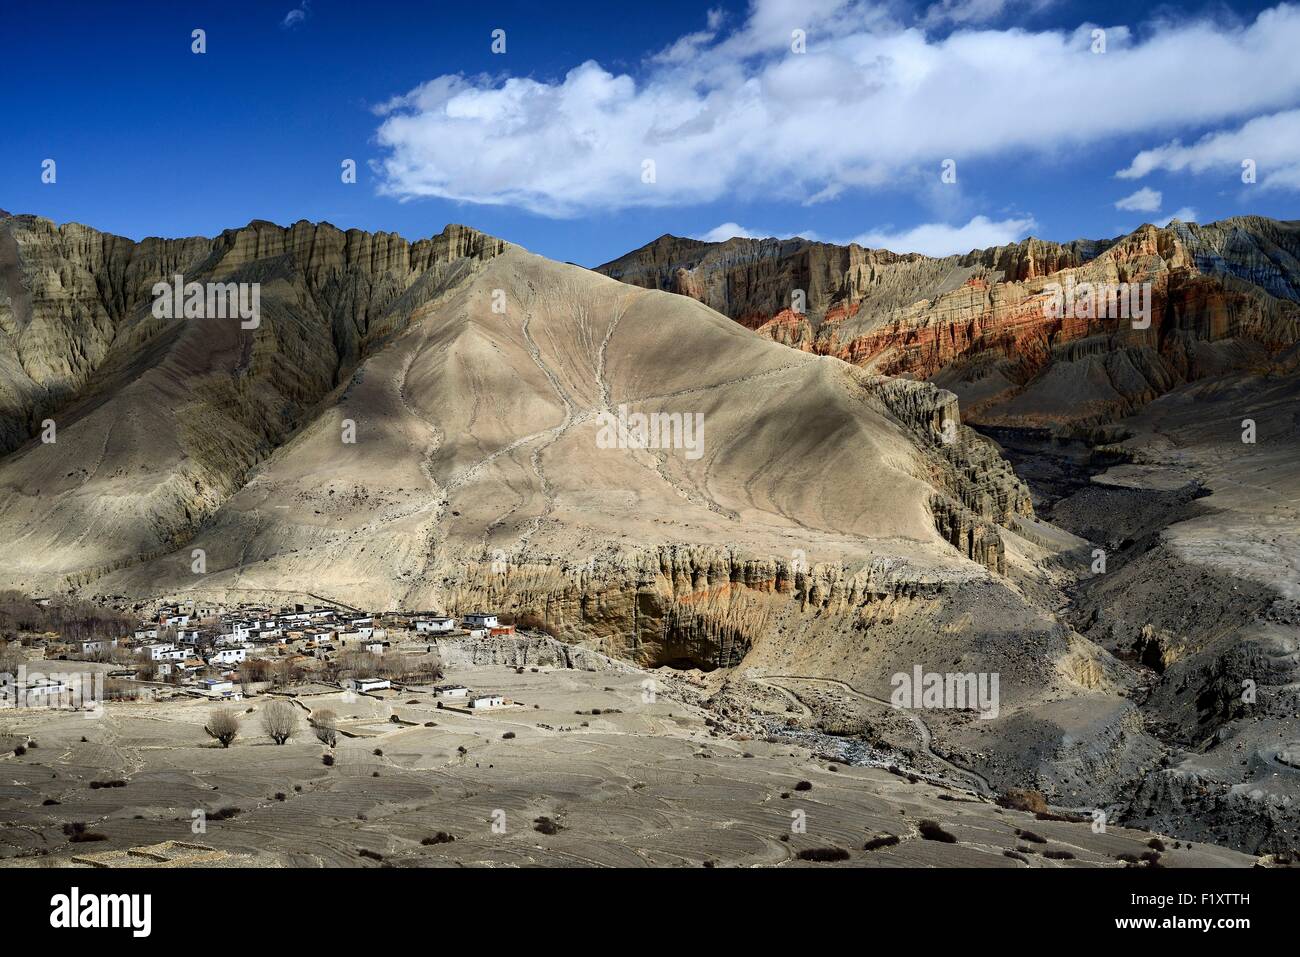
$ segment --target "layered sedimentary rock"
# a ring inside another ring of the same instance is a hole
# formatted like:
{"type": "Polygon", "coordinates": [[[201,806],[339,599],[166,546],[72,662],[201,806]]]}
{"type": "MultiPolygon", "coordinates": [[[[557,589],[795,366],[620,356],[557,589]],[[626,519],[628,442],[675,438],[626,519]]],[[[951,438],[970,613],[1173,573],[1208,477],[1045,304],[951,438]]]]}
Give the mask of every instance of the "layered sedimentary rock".
{"type": "Polygon", "coordinates": [[[1300,224],[1244,216],[1205,226],[1176,222],[1162,229],[1148,225],[1115,240],[1058,244],[1034,240],[939,259],[803,241],[733,239],[719,245],[666,237],[598,269],[629,284],[665,289],[700,299],[764,336],[800,350],[835,356],[877,372],[931,379],[959,394],[967,420],[990,425],[1088,428],[1120,418],[1181,383],[1262,362],[1300,339],[1300,224]],[[1055,288],[1085,284],[1113,288],[1122,284],[1149,284],[1149,325],[1128,314],[1103,316],[1050,308],[1055,288]]]}

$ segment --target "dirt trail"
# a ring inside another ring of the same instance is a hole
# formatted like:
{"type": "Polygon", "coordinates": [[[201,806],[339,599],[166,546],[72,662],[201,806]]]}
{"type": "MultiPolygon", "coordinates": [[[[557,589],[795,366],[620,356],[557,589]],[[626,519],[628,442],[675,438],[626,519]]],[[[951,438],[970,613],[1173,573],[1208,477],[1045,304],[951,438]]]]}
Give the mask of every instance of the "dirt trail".
{"type": "MultiPolygon", "coordinates": [[[[769,675],[750,679],[760,684],[799,698],[792,690],[776,683],[780,681],[801,681],[834,685],[856,697],[901,713],[912,723],[917,733],[920,751],[940,766],[946,768],[957,780],[953,782],[961,787],[971,789],[983,796],[990,797],[995,793],[988,780],[979,773],[956,764],[947,758],[935,752],[932,747],[932,734],[925,722],[910,709],[897,709],[888,701],[859,690],[839,679],[802,675],[769,675]]],[[[806,705],[799,701],[800,705],[807,710],[806,705]]]]}

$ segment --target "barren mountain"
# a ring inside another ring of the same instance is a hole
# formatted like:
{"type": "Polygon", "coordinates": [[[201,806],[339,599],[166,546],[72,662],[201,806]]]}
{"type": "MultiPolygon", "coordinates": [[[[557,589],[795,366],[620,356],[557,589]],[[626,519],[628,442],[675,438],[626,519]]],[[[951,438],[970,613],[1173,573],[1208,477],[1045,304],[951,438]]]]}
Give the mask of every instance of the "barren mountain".
{"type": "MultiPolygon", "coordinates": [[[[1217,357],[1268,356],[1268,336],[1293,333],[1295,301],[1259,291],[1291,271],[1281,252],[1289,225],[1246,283],[1230,271],[1197,280],[1178,231],[1143,231],[1116,244],[1024,244],[958,264],[848,250],[866,292],[850,316],[833,317],[833,294],[810,296],[809,328],[880,330],[879,315],[907,333],[857,365],[755,334],[704,303],[551,261],[461,226],[420,242],[305,223],[284,228],[260,221],[211,239],[133,241],[30,217],[0,218],[1,431],[9,451],[0,462],[0,584],[32,591],[69,590],[83,596],[194,597],[270,602],[312,596],[369,608],[435,608],[454,614],[489,605],[529,627],[643,666],[699,669],[719,716],[756,708],[795,721],[810,734],[863,736],[901,749],[914,762],[983,793],[1032,785],[1058,804],[1169,814],[1172,803],[1213,799],[1253,781],[1221,762],[1212,785],[1162,786],[1174,746],[1200,748],[1232,718],[1182,714],[1194,677],[1171,689],[1152,687],[1182,659],[1214,673],[1219,630],[1177,644],[1142,599],[1140,581],[1111,594],[1085,578],[1100,521],[1123,493],[1122,476],[1103,484],[1091,449],[1073,482],[1033,474],[1034,455],[1011,450],[1032,479],[1023,482],[994,442],[961,424],[958,395],[928,382],[879,374],[954,340],[956,304],[980,301],[1002,323],[1004,294],[1026,311],[1049,265],[1122,279],[1135,261],[1179,288],[1202,281],[1220,290],[1241,345],[1184,337],[1201,364],[1182,376],[1208,383],[1217,357]],[[892,675],[923,669],[1000,676],[997,717],[941,708],[919,718],[888,708],[892,675]],[[187,283],[259,283],[260,321],[245,329],[237,318],[157,318],[153,287],[178,275],[187,283]],[[637,415],[657,416],[665,443],[638,441],[637,415]],[[1158,675],[1141,661],[1164,654],[1158,675]]],[[[1073,353],[1042,326],[987,342],[973,317],[966,334],[983,344],[930,371],[1001,410],[1062,368],[1141,353],[1164,363],[1175,351],[1124,345],[1127,333],[1078,330],[1073,353]],[[1006,381],[1037,343],[1046,351],[1023,387],[981,392],[952,370],[992,367],[985,380],[1006,381]]],[[[1206,838],[1264,850],[1294,846],[1293,805],[1261,815],[1247,789],[1206,838]]],[[[1267,684],[1277,710],[1286,708],[1289,633],[1259,652],[1281,662],[1267,684]]],[[[1132,535],[1114,542],[1116,576],[1148,568],[1132,535]]],[[[1167,301],[1153,327],[1166,339],[1197,324],[1167,301]]],[[[1281,536],[1288,506],[1284,454],[1270,474],[1281,536]]],[[[1224,627],[1254,626],[1262,599],[1233,604],[1224,627]]],[[[775,297],[782,262],[755,257],[750,264],[775,297]]],[[[1161,525],[1183,518],[1177,502],[1144,502],[1161,525]]],[[[1189,545],[1170,550],[1178,576],[1202,557],[1189,545]]],[[[1103,464],[1139,465],[1140,451],[1117,448],[1103,464]]],[[[1275,451],[1288,432],[1269,426],[1260,441],[1275,451]]]]}

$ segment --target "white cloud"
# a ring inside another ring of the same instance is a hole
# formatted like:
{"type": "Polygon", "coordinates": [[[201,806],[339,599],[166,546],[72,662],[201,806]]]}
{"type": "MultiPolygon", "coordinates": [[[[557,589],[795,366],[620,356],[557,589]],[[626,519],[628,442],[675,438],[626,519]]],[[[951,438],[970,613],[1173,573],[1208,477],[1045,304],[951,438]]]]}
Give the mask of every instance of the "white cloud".
{"type": "Polygon", "coordinates": [[[1138,41],[1123,27],[1107,27],[1107,53],[1090,53],[1092,24],[1069,31],[959,30],[939,40],[890,20],[884,6],[861,0],[753,0],[747,19],[730,29],[720,16],[648,60],[641,75],[613,74],[592,60],[576,66],[562,78],[440,76],[378,107],[381,190],[402,199],[429,196],[486,204],[510,204],[555,217],[630,207],[663,207],[716,201],[731,196],[802,201],[937,177],[940,160],[1015,156],[1075,149],[1121,137],[1143,140],[1288,107],[1300,97],[1300,7],[1278,6],[1244,25],[1198,20],[1164,23],[1138,41]],[[807,31],[807,54],[790,53],[793,29],[807,31]],[[647,160],[654,161],[654,182],[642,179],[647,160]],[[1205,64],[1214,64],[1213,82],[1206,82],[1205,64]]]}
{"type": "Polygon", "coordinates": [[[1198,219],[1198,213],[1196,209],[1186,206],[1179,209],[1170,216],[1157,221],[1154,225],[1162,227],[1169,225],[1170,222],[1176,219],[1185,222],[1196,222],[1198,219]]]}
{"type": "Polygon", "coordinates": [[[933,26],[944,24],[961,25],[965,24],[986,23],[1000,17],[1011,8],[1017,8],[1018,13],[1037,13],[1052,5],[1055,0],[963,0],[942,0],[929,6],[921,19],[924,26],[933,26]]]}
{"type": "Polygon", "coordinates": [[[1115,207],[1121,210],[1141,212],[1156,212],[1160,209],[1162,201],[1162,192],[1147,187],[1143,187],[1130,195],[1115,202],[1115,207]]]}
{"type": "Polygon", "coordinates": [[[302,4],[298,7],[291,10],[286,14],[281,23],[281,29],[291,29],[304,21],[310,15],[310,0],[303,0],[302,4]]]}
{"type": "Polygon", "coordinates": [[[853,240],[857,244],[872,248],[881,248],[900,253],[916,252],[936,257],[965,253],[974,250],[1017,242],[1037,225],[1032,217],[994,221],[980,214],[961,227],[940,223],[923,224],[904,231],[873,231],[862,234],[853,240]]]}
{"type": "Polygon", "coordinates": [[[810,230],[806,230],[794,232],[786,231],[757,231],[751,230],[735,222],[725,222],[703,234],[692,237],[707,242],[723,242],[732,238],[762,239],[771,237],[780,238],[789,238],[798,237],[817,242],[817,234],[810,230]]]}
{"type": "Polygon", "coordinates": [[[1120,178],[1137,179],[1159,170],[1174,172],[1190,171],[1196,173],[1211,171],[1223,173],[1240,182],[1243,161],[1254,160],[1257,180],[1262,187],[1300,189],[1300,108],[1254,118],[1237,129],[1209,133],[1193,144],[1185,146],[1178,140],[1138,153],[1127,168],[1115,174],[1120,178]]]}

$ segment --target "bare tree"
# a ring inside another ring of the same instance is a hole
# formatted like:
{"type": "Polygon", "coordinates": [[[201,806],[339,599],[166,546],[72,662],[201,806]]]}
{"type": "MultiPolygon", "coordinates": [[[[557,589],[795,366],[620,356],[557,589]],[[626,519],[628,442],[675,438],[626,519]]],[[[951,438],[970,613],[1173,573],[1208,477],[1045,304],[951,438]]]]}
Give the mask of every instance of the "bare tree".
{"type": "Polygon", "coordinates": [[[311,724],[318,739],[329,747],[334,747],[337,740],[337,718],[334,711],[326,709],[315,712],[311,719],[311,724]]]}
{"type": "Polygon", "coordinates": [[[205,727],[206,732],[221,743],[224,748],[228,748],[239,732],[239,719],[232,710],[222,709],[214,713],[205,727]]]}
{"type": "Polygon", "coordinates": [[[152,659],[148,652],[142,650],[137,657],[136,669],[138,677],[143,680],[155,680],[158,670],[158,662],[152,659]]]}
{"type": "Polygon", "coordinates": [[[271,679],[276,686],[287,686],[300,682],[305,673],[301,665],[295,661],[285,659],[274,664],[271,679]]]}
{"type": "Polygon", "coordinates": [[[0,646],[0,673],[17,674],[19,667],[26,663],[26,657],[17,643],[14,642],[0,646]]]}
{"type": "Polygon", "coordinates": [[[262,726],[267,735],[273,739],[277,745],[283,745],[298,729],[299,722],[297,709],[290,703],[280,700],[272,700],[262,707],[262,726]]]}

